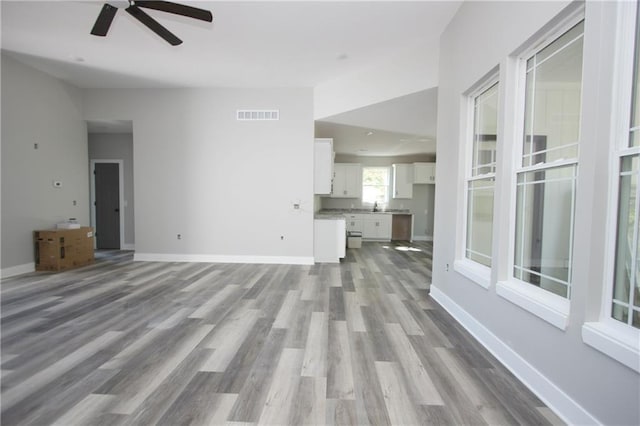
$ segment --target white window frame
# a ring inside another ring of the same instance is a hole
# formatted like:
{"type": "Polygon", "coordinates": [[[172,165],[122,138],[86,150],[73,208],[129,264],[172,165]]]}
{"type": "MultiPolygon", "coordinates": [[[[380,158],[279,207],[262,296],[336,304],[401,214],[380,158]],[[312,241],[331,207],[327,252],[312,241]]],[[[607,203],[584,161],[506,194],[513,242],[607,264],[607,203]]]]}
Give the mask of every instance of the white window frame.
{"type": "Polygon", "coordinates": [[[389,204],[391,197],[391,177],[392,173],[391,171],[391,167],[387,166],[363,166],[362,169],[361,189],[362,191],[362,202],[363,206],[372,206],[375,204],[364,200],[364,196],[365,190],[364,192],[365,185],[364,178],[365,170],[370,169],[385,169],[387,172],[387,183],[386,185],[387,189],[386,194],[386,198],[383,204],[378,206],[381,209],[389,204]]]}
{"type": "MultiPolygon", "coordinates": [[[[568,327],[571,300],[517,279],[514,276],[516,209],[517,176],[532,167],[522,167],[524,128],[526,74],[526,61],[536,53],[543,49],[585,18],[584,13],[584,4],[576,4],[575,8],[551,28],[535,43],[519,50],[512,72],[516,73],[515,79],[519,91],[517,96],[518,106],[514,112],[515,124],[513,138],[517,143],[513,151],[512,164],[510,168],[510,193],[512,197],[510,201],[509,246],[507,264],[508,273],[505,278],[496,284],[496,292],[499,296],[524,309],[559,329],[564,330],[568,327]]],[[[565,164],[558,162],[547,165],[555,167],[565,164]]],[[[577,164],[577,160],[568,162],[577,164]]]]}
{"type": "MultiPolygon", "coordinates": [[[[617,231],[619,186],[620,180],[620,162],[623,157],[640,153],[640,147],[628,148],[631,105],[631,99],[637,8],[637,2],[619,2],[617,11],[616,58],[614,65],[614,94],[612,98],[612,125],[610,138],[611,142],[609,165],[609,209],[607,219],[607,240],[605,250],[606,257],[599,320],[584,323],[582,327],[582,338],[584,342],[637,372],[640,372],[640,329],[612,318],[612,311],[617,231]]],[[[640,49],[640,42],[637,43],[636,49],[640,49]]]]}
{"type": "MultiPolygon", "coordinates": [[[[500,109],[500,97],[499,70],[497,66],[465,93],[464,106],[466,110],[466,117],[465,128],[461,133],[463,137],[461,141],[461,151],[465,153],[463,166],[464,174],[461,191],[464,195],[463,212],[460,222],[461,236],[457,258],[454,262],[454,270],[485,289],[489,289],[491,284],[491,268],[467,258],[467,243],[469,196],[468,186],[472,181],[490,178],[494,178],[494,213],[495,211],[496,172],[473,176],[473,155],[475,128],[475,102],[477,97],[497,84],[498,109],[500,109]]],[[[496,149],[500,138],[498,125],[496,131],[496,149]]],[[[496,170],[497,168],[497,153],[496,155],[496,170]]],[[[498,118],[501,111],[498,110],[498,118]]]]}

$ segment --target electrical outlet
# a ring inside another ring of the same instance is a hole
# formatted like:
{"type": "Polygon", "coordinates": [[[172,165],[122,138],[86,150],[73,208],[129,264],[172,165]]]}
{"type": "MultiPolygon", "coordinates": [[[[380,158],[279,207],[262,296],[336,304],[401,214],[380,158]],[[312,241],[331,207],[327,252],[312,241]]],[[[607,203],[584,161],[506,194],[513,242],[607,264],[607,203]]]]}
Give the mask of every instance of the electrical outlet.
{"type": "Polygon", "coordinates": [[[183,239],[182,238],[181,234],[177,234],[177,239],[179,240],[183,239]]]}
{"type": "Polygon", "coordinates": [[[77,205],[77,201],[75,200],[73,200],[73,206],[76,206],[77,205]]]}
{"type": "Polygon", "coordinates": [[[445,266],[445,272],[448,272],[449,270],[449,266],[448,262],[445,266]]]}
{"type": "Polygon", "coordinates": [[[294,209],[299,210],[300,208],[300,204],[296,203],[294,203],[293,206],[294,209]]]}
{"type": "Polygon", "coordinates": [[[284,240],[284,236],[280,236],[280,239],[283,240],[284,240]]]}
{"type": "Polygon", "coordinates": [[[37,150],[39,147],[38,143],[34,143],[34,150],[37,150]]]}

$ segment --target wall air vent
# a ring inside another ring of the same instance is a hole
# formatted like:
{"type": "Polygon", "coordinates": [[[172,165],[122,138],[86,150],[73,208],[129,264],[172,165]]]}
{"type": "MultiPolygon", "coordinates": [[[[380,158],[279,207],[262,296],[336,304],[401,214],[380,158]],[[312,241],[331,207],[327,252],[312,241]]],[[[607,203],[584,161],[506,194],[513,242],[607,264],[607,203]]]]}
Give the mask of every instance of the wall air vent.
{"type": "Polygon", "coordinates": [[[279,110],[237,110],[237,120],[242,121],[270,121],[279,120],[279,110]]]}

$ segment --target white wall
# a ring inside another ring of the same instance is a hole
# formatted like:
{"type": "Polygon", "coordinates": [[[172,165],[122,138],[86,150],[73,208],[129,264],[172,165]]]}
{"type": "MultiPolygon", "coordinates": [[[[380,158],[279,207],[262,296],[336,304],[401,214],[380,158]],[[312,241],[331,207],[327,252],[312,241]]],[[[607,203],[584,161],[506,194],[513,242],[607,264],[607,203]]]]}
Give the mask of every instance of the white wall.
{"type": "Polygon", "coordinates": [[[134,196],[133,173],[134,168],[133,159],[133,134],[127,133],[122,134],[114,133],[90,133],[88,137],[89,149],[89,160],[123,160],[124,196],[125,206],[120,206],[124,214],[124,247],[133,247],[135,243],[135,228],[134,223],[135,201],[134,196]]]}
{"type": "Polygon", "coordinates": [[[314,88],[314,118],[318,120],[323,118],[435,87],[438,85],[438,40],[407,48],[399,52],[391,58],[355,73],[347,75],[319,85],[314,88]]]}
{"type": "Polygon", "coordinates": [[[313,262],[313,102],[311,89],[170,89],[110,90],[85,90],[85,116],[87,120],[117,119],[132,120],[135,138],[134,159],[136,254],[137,259],[248,261],[299,263],[313,262]],[[235,121],[236,109],[280,109],[280,121],[235,121]],[[294,211],[293,203],[300,203],[302,208],[294,211]]]}
{"type": "Polygon", "coordinates": [[[87,138],[87,130],[82,113],[82,98],[79,90],[2,54],[1,62],[2,108],[1,145],[2,155],[2,210],[1,214],[2,242],[1,268],[3,276],[33,270],[34,255],[33,230],[52,228],[59,222],[75,216],[83,225],[89,225],[89,192],[87,138]],[[52,180],[59,180],[64,185],[60,188],[53,188],[52,180]],[[36,142],[39,149],[33,149],[36,142]]]}
{"type": "MultiPolygon", "coordinates": [[[[499,143],[494,230],[494,260],[490,288],[484,289],[451,267],[459,254],[457,242],[461,240],[461,228],[457,226],[464,204],[461,146],[462,95],[499,64],[501,73],[501,109],[513,97],[515,80],[502,81],[514,64],[508,57],[532,37],[567,6],[568,2],[465,2],[441,38],[440,55],[438,114],[437,179],[432,294],[470,330],[567,421],[577,424],[601,423],[615,425],[639,424],[640,377],[636,372],[582,342],[581,327],[585,320],[597,320],[605,273],[606,212],[609,172],[607,158],[612,74],[610,64],[616,49],[606,45],[614,39],[612,31],[616,28],[610,9],[617,6],[611,2],[586,2],[582,118],[579,178],[576,199],[576,218],[574,248],[574,274],[568,328],[561,330],[498,295],[495,288],[496,281],[507,279],[511,272],[507,268],[511,239],[507,238],[510,218],[509,207],[514,200],[510,175],[504,175],[505,160],[509,162],[514,140],[508,133],[499,143]]],[[[515,129],[513,108],[502,110],[499,127],[515,129]]]]}

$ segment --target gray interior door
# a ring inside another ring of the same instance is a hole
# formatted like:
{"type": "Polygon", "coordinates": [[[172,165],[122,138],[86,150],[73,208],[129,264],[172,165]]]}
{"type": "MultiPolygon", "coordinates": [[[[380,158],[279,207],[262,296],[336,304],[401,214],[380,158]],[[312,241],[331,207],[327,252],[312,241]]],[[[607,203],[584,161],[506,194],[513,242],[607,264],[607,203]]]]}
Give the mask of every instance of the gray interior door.
{"type": "Polygon", "coordinates": [[[95,175],[95,201],[96,223],[96,247],[99,249],[120,249],[120,221],[119,188],[119,163],[96,163],[94,171],[95,175]]]}

